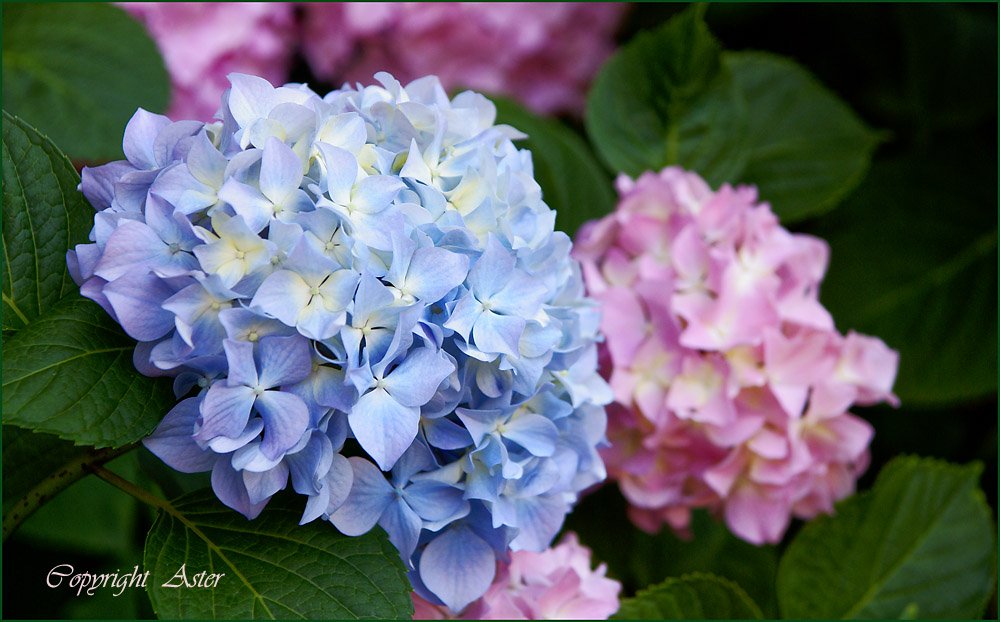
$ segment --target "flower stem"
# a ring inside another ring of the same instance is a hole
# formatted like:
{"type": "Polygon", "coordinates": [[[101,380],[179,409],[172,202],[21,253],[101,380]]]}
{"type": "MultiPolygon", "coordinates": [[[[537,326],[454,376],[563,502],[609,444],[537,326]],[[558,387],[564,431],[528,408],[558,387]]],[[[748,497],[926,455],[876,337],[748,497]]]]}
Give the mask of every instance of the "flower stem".
{"type": "Polygon", "coordinates": [[[10,510],[4,514],[2,521],[2,538],[4,542],[20,525],[25,520],[39,508],[63,490],[92,471],[93,467],[101,465],[136,448],[138,444],[131,444],[117,448],[92,449],[72,459],[40,482],[12,506],[10,510]]]}
{"type": "Polygon", "coordinates": [[[100,465],[89,465],[88,470],[98,477],[140,501],[158,509],[163,510],[173,515],[177,515],[176,511],[168,501],[153,494],[116,474],[100,465]]]}

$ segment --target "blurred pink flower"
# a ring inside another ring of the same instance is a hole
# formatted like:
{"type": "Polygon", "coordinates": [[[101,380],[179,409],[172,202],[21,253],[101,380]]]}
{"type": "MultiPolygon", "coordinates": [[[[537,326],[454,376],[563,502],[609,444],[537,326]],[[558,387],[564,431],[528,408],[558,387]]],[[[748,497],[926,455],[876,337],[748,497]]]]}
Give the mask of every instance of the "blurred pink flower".
{"type": "Polygon", "coordinates": [[[282,3],[227,3],[219,2],[189,3],[131,2],[118,4],[143,23],[156,42],[164,58],[172,83],[172,98],[167,115],[175,119],[210,120],[218,108],[221,94],[230,86],[226,76],[232,72],[247,73],[263,77],[273,83],[281,84],[286,81],[295,38],[294,5],[282,3]]]}
{"type": "Polygon", "coordinates": [[[630,502],[633,522],[651,532],[666,523],[681,531],[688,526],[691,509],[705,507],[722,513],[732,532],[753,543],[777,542],[793,517],[807,518],[832,510],[834,502],[852,493],[857,478],[867,466],[872,426],[846,411],[852,406],[897,401],[891,392],[899,356],[878,339],[853,333],[841,336],[817,295],[830,251],[823,240],[786,231],[766,203],[758,203],[756,188],[723,186],[715,192],[697,175],[674,167],[633,180],[623,176],[617,180],[621,199],[615,213],[581,228],[574,253],[582,263],[588,291],[603,304],[604,364],[617,403],[609,407],[609,449],[603,453],[610,473],[630,502]]]}
{"type": "Polygon", "coordinates": [[[613,38],[627,5],[606,3],[318,3],[304,5],[303,47],[305,55],[317,77],[329,80],[369,81],[376,71],[388,71],[404,83],[426,74],[437,74],[446,88],[466,87],[512,97],[538,112],[582,112],[587,85],[613,49],[613,38]]]}
{"type": "MultiPolygon", "coordinates": [[[[606,568],[603,563],[595,570],[591,570],[591,551],[580,544],[575,534],[568,533],[559,544],[541,553],[519,551],[512,553],[510,563],[500,565],[494,582],[483,596],[469,605],[457,618],[463,619],[606,619],[618,610],[621,584],[605,576],[606,568]]],[[[414,619],[446,619],[451,617],[445,607],[432,604],[414,593],[414,619]]]]}

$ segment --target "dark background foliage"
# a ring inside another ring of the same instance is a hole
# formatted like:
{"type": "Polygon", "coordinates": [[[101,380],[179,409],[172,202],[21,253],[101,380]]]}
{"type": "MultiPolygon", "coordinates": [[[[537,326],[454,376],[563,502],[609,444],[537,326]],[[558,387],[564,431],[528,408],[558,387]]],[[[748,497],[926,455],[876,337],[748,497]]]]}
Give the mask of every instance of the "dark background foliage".
{"type": "MultiPolygon", "coordinates": [[[[995,517],[997,513],[997,254],[997,6],[990,4],[724,4],[710,5],[705,21],[726,50],[769,50],[795,59],[850,105],[869,126],[886,133],[864,181],[840,207],[824,215],[789,225],[792,230],[820,235],[832,243],[831,267],[821,295],[842,330],[853,328],[879,336],[901,351],[900,383],[902,406],[855,409],[875,426],[871,465],[858,487],[866,490],[889,459],[903,453],[933,456],[960,463],[978,460],[985,464],[981,484],[995,517]],[[879,266],[871,266],[871,282],[857,281],[866,271],[843,265],[843,255],[858,256],[864,245],[899,244],[899,238],[913,233],[915,269],[930,273],[935,266],[920,259],[992,231],[994,243],[977,269],[955,286],[946,311],[910,300],[893,312],[891,320],[868,327],[856,311],[877,293],[879,266]],[[966,326],[972,333],[962,355],[953,357],[946,351],[951,344],[926,343],[919,329],[922,319],[953,333],[966,326]],[[924,399],[925,389],[932,385],[953,387],[944,399],[924,399]],[[931,371],[903,378],[916,358],[931,371]],[[986,305],[970,309],[970,297],[982,297],[986,305]],[[963,222],[963,233],[952,233],[949,223],[963,222]],[[924,219],[927,231],[917,231],[924,219]],[[871,224],[867,230],[857,220],[871,224]]],[[[695,540],[686,543],[670,534],[617,534],[607,526],[624,519],[626,504],[617,489],[608,486],[584,499],[569,518],[567,528],[576,530],[624,583],[627,593],[681,572],[707,569],[737,581],[758,601],[766,618],[777,614],[766,576],[781,548],[749,546],[730,537],[704,515],[695,519],[695,540]]],[[[622,38],[653,28],[685,7],[642,3],[629,15],[622,38]]],[[[985,617],[997,616],[995,594],[985,617]]],[[[802,525],[792,524],[791,535],[802,525]]]]}

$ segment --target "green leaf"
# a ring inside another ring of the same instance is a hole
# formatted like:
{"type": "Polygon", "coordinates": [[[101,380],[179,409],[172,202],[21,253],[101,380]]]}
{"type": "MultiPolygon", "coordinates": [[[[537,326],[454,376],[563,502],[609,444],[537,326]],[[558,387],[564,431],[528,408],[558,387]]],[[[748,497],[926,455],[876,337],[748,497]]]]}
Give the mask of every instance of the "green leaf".
{"type": "Polygon", "coordinates": [[[657,30],[640,34],[617,52],[601,69],[588,96],[586,119],[587,132],[602,158],[611,169],[635,176],[646,170],[658,170],[667,165],[678,164],[697,172],[714,185],[735,179],[745,165],[746,110],[743,99],[727,68],[721,64],[721,49],[703,21],[704,6],[697,5],[673,18],[657,30]]]}
{"type": "Polygon", "coordinates": [[[99,447],[126,445],[150,433],[166,412],[173,399],[170,382],[144,377],[135,368],[131,359],[135,344],[98,305],[77,296],[71,296],[6,341],[3,362],[3,423],[56,435],[61,438],[99,447]]]}
{"type": "Polygon", "coordinates": [[[147,586],[154,608],[160,618],[242,619],[307,618],[334,619],[363,618],[408,619],[412,616],[411,589],[399,555],[380,529],[358,537],[343,536],[331,525],[319,520],[300,527],[301,508],[284,497],[275,498],[257,519],[250,521],[217,501],[210,490],[189,494],[173,502],[171,511],[162,511],[148,534],[145,550],[145,568],[151,572],[147,586]],[[199,572],[225,573],[213,589],[174,589],[161,586],[172,579],[183,566],[189,582],[199,572]]]}
{"type": "Polygon", "coordinates": [[[981,615],[995,586],[996,544],[993,521],[983,495],[977,486],[981,465],[958,466],[930,459],[907,457],[895,459],[882,470],[872,490],[837,504],[836,515],[822,517],[805,526],[789,546],[778,568],[778,598],[784,618],[898,618],[904,615],[923,619],[946,618],[974,618],[981,615]]]}
{"type": "Polygon", "coordinates": [[[567,518],[567,530],[575,531],[583,543],[592,548],[595,559],[607,564],[609,575],[623,582],[627,592],[660,582],[667,578],[695,572],[708,572],[733,581],[742,586],[769,618],[778,613],[774,585],[777,568],[777,554],[774,546],[754,546],[734,536],[722,522],[714,519],[705,511],[694,511],[688,537],[683,539],[666,526],[658,534],[649,534],[634,527],[626,516],[627,504],[615,486],[604,486],[599,490],[587,495],[567,518]],[[611,528],[617,535],[613,539],[605,536],[611,528]]]}
{"type": "MultiPolygon", "coordinates": [[[[133,620],[148,619],[149,614],[143,616],[142,601],[147,598],[141,589],[125,589],[121,595],[115,596],[117,590],[105,589],[95,590],[93,597],[89,595],[85,598],[70,598],[60,613],[60,617],[69,619],[112,620],[110,619],[133,620]]],[[[126,573],[132,572],[132,567],[123,562],[123,567],[119,569],[126,573]]],[[[148,609],[148,603],[144,606],[148,609]]]]}
{"type": "Polygon", "coordinates": [[[4,250],[3,259],[3,331],[17,330],[42,315],[67,295],[77,292],[78,288],[70,276],[66,264],[66,251],[77,244],[87,242],[87,235],[93,223],[93,211],[77,188],[80,178],[70,162],[54,144],[23,121],[3,111],[2,159],[3,205],[2,217],[4,250]]]}
{"type": "Polygon", "coordinates": [[[709,574],[697,573],[669,579],[662,583],[642,591],[634,597],[623,600],[619,612],[611,619],[634,620],[674,620],[761,619],[762,615],[758,607],[738,585],[728,580],[709,574]]]}
{"type": "Polygon", "coordinates": [[[169,381],[144,377],[133,367],[132,355],[135,344],[100,307],[80,297],[66,269],[65,254],[68,247],[87,238],[92,213],[75,187],[79,179],[64,155],[46,139],[21,120],[4,112],[2,148],[4,275],[3,289],[5,344],[3,362],[3,422],[83,444],[101,447],[126,445],[150,432],[174,400],[169,381]]]}
{"type": "Polygon", "coordinates": [[[700,175],[715,187],[726,181],[758,184],[761,195],[787,223],[830,210],[861,181],[880,137],[867,128],[848,107],[800,66],[782,57],[761,53],[723,53],[700,17],[704,7],[696,7],[679,14],[657,30],[638,35],[607,62],[598,75],[588,99],[587,129],[602,158],[611,168],[633,175],[677,164],[700,175]]]}
{"type": "Polygon", "coordinates": [[[879,136],[868,128],[845,103],[821,84],[804,68],[787,58],[767,53],[741,52],[724,54],[724,63],[730,70],[746,101],[749,115],[746,166],[739,177],[740,181],[757,185],[762,199],[770,203],[783,222],[790,222],[828,211],[858,185],[868,169],[873,151],[880,141],[879,136]]]}
{"type": "Polygon", "coordinates": [[[610,178],[596,160],[586,143],[574,132],[558,121],[537,116],[512,101],[500,98],[492,98],[497,107],[499,123],[509,124],[527,134],[528,138],[518,145],[532,152],[535,176],[543,191],[543,197],[549,206],[557,211],[556,228],[572,236],[584,222],[605,216],[614,208],[615,198],[610,178]]]}
{"type": "Polygon", "coordinates": [[[841,329],[853,329],[880,337],[900,353],[899,375],[894,389],[906,406],[942,404],[987,395],[997,390],[997,265],[996,170],[956,153],[949,163],[950,150],[939,149],[935,162],[906,158],[877,163],[857,193],[830,217],[819,221],[813,231],[831,243],[831,262],[820,295],[841,329]]]}
{"type": "Polygon", "coordinates": [[[677,576],[694,572],[708,572],[733,581],[740,585],[770,617],[775,617],[777,604],[774,587],[778,559],[775,546],[756,546],[739,539],[731,533],[725,524],[700,510],[692,515],[691,536],[683,540],[666,527],[654,537],[636,529],[631,562],[637,582],[641,585],[649,585],[660,581],[669,576],[677,576]]]}
{"type": "Polygon", "coordinates": [[[3,13],[2,53],[3,76],[3,107],[45,131],[75,159],[108,160],[120,157],[123,128],[138,106],[157,112],[165,110],[169,97],[169,81],[162,59],[143,27],[120,8],[105,4],[80,3],[30,4],[6,4],[3,13]]]}

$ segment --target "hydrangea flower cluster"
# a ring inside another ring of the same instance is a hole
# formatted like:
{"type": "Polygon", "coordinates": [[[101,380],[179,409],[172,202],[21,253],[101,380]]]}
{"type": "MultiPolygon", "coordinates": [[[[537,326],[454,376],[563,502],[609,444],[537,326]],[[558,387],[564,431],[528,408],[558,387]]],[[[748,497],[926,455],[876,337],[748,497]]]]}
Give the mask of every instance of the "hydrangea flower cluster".
{"type": "Polygon", "coordinates": [[[228,86],[227,75],[232,72],[242,72],[260,76],[275,83],[286,81],[297,33],[294,4],[269,2],[126,2],[118,4],[144,25],[161,52],[172,81],[171,103],[167,115],[175,119],[210,120],[218,108],[220,97],[228,86]]]}
{"type": "Polygon", "coordinates": [[[666,523],[681,531],[688,525],[692,507],[721,511],[733,533],[755,544],[779,541],[792,515],[806,519],[831,510],[834,502],[852,493],[856,479],[867,465],[872,426],[846,411],[854,404],[864,405],[897,400],[891,393],[899,357],[880,340],[853,333],[841,336],[817,295],[828,262],[828,246],[820,239],[783,230],[767,203],[758,203],[754,187],[724,185],[715,193],[699,176],[674,167],[633,180],[623,176],[617,181],[621,199],[616,212],[581,229],[574,254],[582,261],[588,292],[603,303],[602,329],[607,339],[602,355],[616,402],[609,410],[608,470],[630,502],[633,522],[651,532],[666,523]]]}
{"type": "Polygon", "coordinates": [[[81,189],[97,210],[92,241],[69,252],[69,265],[84,294],[99,303],[138,341],[134,362],[143,373],[174,376],[178,402],[145,445],[173,468],[186,472],[212,471],[212,486],[222,502],[253,519],[276,492],[289,486],[306,498],[303,523],[322,517],[350,536],[382,526],[410,568],[413,584],[422,597],[457,611],[484,594],[510,550],[544,551],[581,490],[606,477],[596,446],[604,439],[609,388],[597,373],[596,335],[600,320],[594,301],[584,297],[581,272],[532,175],[531,154],[512,144],[521,134],[509,126],[495,126],[495,106],[481,95],[467,91],[450,100],[434,76],[402,85],[386,73],[375,76],[382,85],[340,89],[321,97],[302,84],[277,87],[256,76],[233,74],[216,123],[171,120],[140,110],[129,123],[123,139],[127,160],[83,170],[81,189]]]}
{"type": "Polygon", "coordinates": [[[448,88],[465,87],[510,96],[541,113],[563,112],[582,113],[587,85],[613,49],[615,33],[628,5],[611,3],[505,3],[476,2],[439,4],[405,3],[317,3],[304,5],[303,51],[316,75],[328,79],[360,80],[383,68],[405,81],[434,71],[448,88]]]}
{"type": "MultiPolygon", "coordinates": [[[[591,570],[591,551],[580,544],[575,534],[567,533],[559,544],[541,553],[522,551],[513,553],[509,564],[502,564],[493,583],[483,596],[471,604],[456,617],[461,619],[500,620],[555,620],[559,619],[606,620],[619,609],[620,583],[605,576],[607,567],[603,564],[591,570]]],[[[449,619],[453,617],[445,608],[430,603],[414,593],[414,619],[449,619]]]]}
{"type": "Polygon", "coordinates": [[[293,53],[299,48],[317,77],[334,82],[366,80],[376,71],[387,70],[405,82],[435,72],[448,89],[471,88],[509,96],[540,113],[561,112],[581,113],[590,81],[613,50],[615,34],[628,5],[612,3],[328,3],[128,2],[119,4],[146,26],[164,57],[173,85],[170,118],[211,120],[231,72],[252,73],[275,83],[287,81],[293,53]]]}

